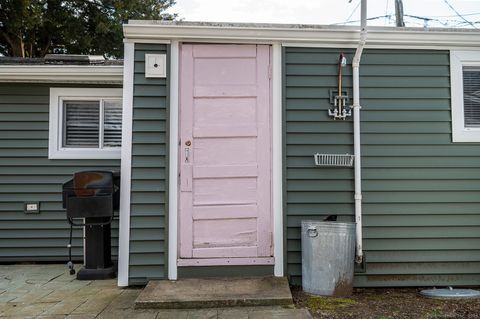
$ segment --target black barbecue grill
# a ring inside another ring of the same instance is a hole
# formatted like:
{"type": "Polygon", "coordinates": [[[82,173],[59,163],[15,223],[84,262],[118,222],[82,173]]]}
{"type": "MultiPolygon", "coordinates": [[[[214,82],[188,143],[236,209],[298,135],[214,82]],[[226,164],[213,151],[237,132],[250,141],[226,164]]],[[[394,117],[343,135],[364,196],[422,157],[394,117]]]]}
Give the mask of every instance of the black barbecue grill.
{"type": "MultiPolygon", "coordinates": [[[[63,184],[63,208],[66,209],[67,219],[71,226],[71,235],[73,226],[81,226],[85,227],[85,254],[84,258],[85,266],[77,273],[77,279],[82,280],[105,279],[115,277],[115,271],[111,258],[111,223],[114,217],[114,212],[119,209],[120,176],[118,172],[104,171],[87,171],[75,173],[73,179],[63,184]]],[[[71,274],[75,273],[71,259],[71,237],[70,235],[69,252],[69,266],[71,274]]]]}

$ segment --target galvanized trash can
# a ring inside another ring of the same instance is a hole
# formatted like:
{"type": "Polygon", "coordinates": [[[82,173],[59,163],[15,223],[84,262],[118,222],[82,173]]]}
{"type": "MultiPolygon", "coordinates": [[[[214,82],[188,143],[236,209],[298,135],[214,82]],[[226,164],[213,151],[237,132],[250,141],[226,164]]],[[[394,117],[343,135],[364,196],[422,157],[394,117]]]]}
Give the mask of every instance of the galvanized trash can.
{"type": "Polygon", "coordinates": [[[352,292],[352,288],[354,269],[355,247],[355,223],[337,222],[327,222],[306,220],[302,222],[302,285],[304,291],[311,294],[329,296],[349,296],[352,292]]]}

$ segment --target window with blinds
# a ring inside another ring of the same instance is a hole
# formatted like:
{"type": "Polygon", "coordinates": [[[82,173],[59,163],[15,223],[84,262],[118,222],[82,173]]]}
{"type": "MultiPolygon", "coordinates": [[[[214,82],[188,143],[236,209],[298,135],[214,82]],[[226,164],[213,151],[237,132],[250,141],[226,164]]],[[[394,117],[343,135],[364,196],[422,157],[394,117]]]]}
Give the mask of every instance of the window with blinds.
{"type": "Polygon", "coordinates": [[[464,122],[465,128],[480,128],[480,68],[474,67],[463,67],[463,82],[464,118],[464,122]]]}
{"type": "Polygon", "coordinates": [[[105,100],[103,114],[104,112],[103,121],[104,125],[103,136],[103,147],[121,147],[122,123],[122,105],[120,100],[105,100]]]}
{"type": "Polygon", "coordinates": [[[63,100],[64,125],[63,134],[63,147],[70,148],[119,148],[121,144],[122,116],[122,105],[120,99],[100,99],[98,100],[83,100],[79,101],[71,100],[63,100]]]}

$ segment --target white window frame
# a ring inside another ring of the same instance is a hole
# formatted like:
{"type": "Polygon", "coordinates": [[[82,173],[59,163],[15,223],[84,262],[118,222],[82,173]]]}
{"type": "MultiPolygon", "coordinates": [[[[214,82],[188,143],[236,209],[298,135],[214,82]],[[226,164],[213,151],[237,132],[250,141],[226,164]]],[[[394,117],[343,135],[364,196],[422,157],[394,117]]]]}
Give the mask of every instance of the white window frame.
{"type": "Polygon", "coordinates": [[[121,147],[107,148],[83,148],[63,147],[63,133],[64,128],[63,121],[63,101],[74,100],[78,101],[110,99],[122,99],[122,89],[112,88],[50,88],[49,123],[49,159],[120,159],[121,155],[121,147]]]}
{"type": "Polygon", "coordinates": [[[480,128],[465,128],[464,111],[463,67],[466,66],[480,67],[480,51],[452,51],[450,53],[450,66],[451,94],[452,130],[452,138],[453,142],[480,142],[480,128]]]}

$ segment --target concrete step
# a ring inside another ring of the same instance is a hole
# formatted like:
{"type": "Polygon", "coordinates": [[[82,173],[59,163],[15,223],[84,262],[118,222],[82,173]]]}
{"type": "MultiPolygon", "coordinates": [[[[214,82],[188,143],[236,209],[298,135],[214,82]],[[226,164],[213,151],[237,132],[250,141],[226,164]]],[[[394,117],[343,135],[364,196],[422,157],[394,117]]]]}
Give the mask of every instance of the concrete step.
{"type": "Polygon", "coordinates": [[[285,277],[257,277],[253,278],[222,278],[182,279],[175,281],[160,280],[156,281],[150,281],[135,301],[135,308],[182,309],[205,308],[218,308],[244,306],[269,306],[292,305],[293,301],[288,282],[285,277]]]}
{"type": "MultiPolygon", "coordinates": [[[[190,309],[168,309],[156,310],[157,314],[156,319],[238,319],[313,319],[307,309],[290,309],[282,308],[282,306],[275,306],[273,307],[245,307],[223,308],[190,309]]],[[[146,310],[136,310],[135,311],[144,313],[151,310],[146,310]]]]}

